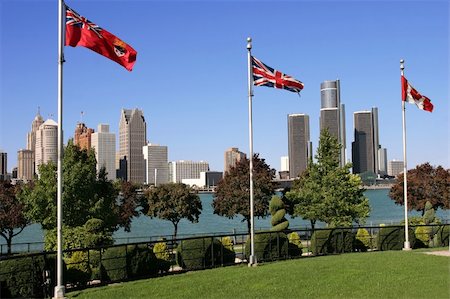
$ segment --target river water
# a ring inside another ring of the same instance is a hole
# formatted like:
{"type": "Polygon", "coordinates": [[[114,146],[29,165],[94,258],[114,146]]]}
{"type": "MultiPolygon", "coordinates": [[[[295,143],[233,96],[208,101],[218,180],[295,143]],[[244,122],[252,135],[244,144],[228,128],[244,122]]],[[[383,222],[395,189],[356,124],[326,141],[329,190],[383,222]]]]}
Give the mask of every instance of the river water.
{"type": "MultiPolygon", "coordinates": [[[[238,216],[233,219],[230,219],[213,214],[213,209],[211,205],[213,198],[213,194],[199,194],[203,207],[198,223],[191,223],[184,219],[178,224],[178,237],[203,234],[229,234],[234,231],[239,232],[247,232],[247,223],[242,221],[242,217],[238,216]]],[[[388,196],[389,189],[365,190],[365,194],[369,199],[371,210],[370,216],[366,221],[366,225],[393,224],[399,223],[404,217],[404,210],[403,206],[396,205],[388,196]]],[[[152,237],[167,236],[173,234],[173,226],[171,222],[157,219],[152,219],[146,216],[141,216],[132,220],[131,232],[127,233],[121,229],[114,234],[117,243],[131,242],[135,241],[148,240],[152,237]]],[[[13,239],[13,243],[43,242],[43,232],[39,224],[34,224],[24,229],[24,231],[13,239]]],[[[306,228],[310,223],[298,217],[292,218],[288,216],[289,224],[289,228],[306,228]]],[[[255,218],[255,229],[264,229],[270,227],[270,217],[263,219],[255,218]]],[[[446,222],[450,219],[448,211],[438,210],[436,215],[446,222]]],[[[420,216],[418,212],[413,211],[408,213],[409,216],[420,216]]],[[[0,237],[0,244],[5,244],[4,239],[0,237]]],[[[318,228],[325,225],[322,223],[318,223],[318,228]]]]}

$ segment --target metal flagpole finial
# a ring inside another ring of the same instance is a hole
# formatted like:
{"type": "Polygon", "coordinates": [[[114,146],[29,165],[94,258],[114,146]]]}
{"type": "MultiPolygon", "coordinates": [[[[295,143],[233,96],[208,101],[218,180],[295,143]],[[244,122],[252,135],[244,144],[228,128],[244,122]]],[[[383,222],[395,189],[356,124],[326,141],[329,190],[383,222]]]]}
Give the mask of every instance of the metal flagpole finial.
{"type": "Polygon", "coordinates": [[[247,48],[248,50],[252,49],[252,39],[253,38],[249,37],[247,39],[247,48]]]}
{"type": "Polygon", "coordinates": [[[404,61],[402,58],[400,61],[400,68],[403,72],[404,68],[404,61]]]}

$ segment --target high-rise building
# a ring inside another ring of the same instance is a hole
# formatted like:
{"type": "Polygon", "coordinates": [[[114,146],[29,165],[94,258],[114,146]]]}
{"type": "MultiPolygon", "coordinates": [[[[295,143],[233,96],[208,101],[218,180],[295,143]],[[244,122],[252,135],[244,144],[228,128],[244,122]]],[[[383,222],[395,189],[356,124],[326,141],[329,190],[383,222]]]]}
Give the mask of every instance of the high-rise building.
{"type": "Polygon", "coordinates": [[[147,137],[146,134],[146,122],[142,111],[138,109],[122,109],[119,125],[119,155],[123,167],[126,163],[126,180],[137,183],[145,183],[145,163],[142,149],[146,144],[147,137]]]}
{"type": "Polygon", "coordinates": [[[83,123],[77,123],[77,124],[74,135],[74,145],[78,145],[81,149],[85,149],[89,150],[91,147],[91,136],[94,132],[94,129],[86,127],[87,126],[83,123]]]}
{"type": "Polygon", "coordinates": [[[6,180],[7,176],[7,153],[5,152],[1,152],[0,150],[0,180],[6,180]]]}
{"type": "Polygon", "coordinates": [[[295,178],[300,176],[302,172],[306,169],[308,164],[309,158],[311,154],[310,150],[311,144],[310,139],[310,135],[309,116],[305,114],[288,114],[288,140],[289,174],[290,178],[295,178]]]}
{"type": "Polygon", "coordinates": [[[58,125],[53,119],[49,119],[42,123],[36,133],[35,158],[35,169],[37,174],[39,175],[39,166],[47,163],[51,161],[57,164],[57,141],[58,125]]]}
{"type": "Polygon", "coordinates": [[[242,160],[246,157],[246,153],[240,152],[238,148],[236,148],[232,147],[225,151],[224,158],[224,168],[225,172],[228,172],[231,168],[236,166],[236,163],[240,162],[242,160]]]}
{"type": "Polygon", "coordinates": [[[340,93],[340,80],[336,80],[334,81],[325,81],[321,83],[321,99],[320,122],[320,131],[327,129],[330,133],[330,135],[335,137],[341,145],[340,164],[342,167],[346,162],[346,139],[345,128],[346,130],[345,121],[345,108],[344,104],[341,104],[340,93]]]}
{"type": "Polygon", "coordinates": [[[20,180],[25,181],[29,181],[33,180],[34,176],[34,151],[26,149],[22,149],[18,151],[18,173],[17,178],[20,180]]]}
{"type": "Polygon", "coordinates": [[[378,109],[373,107],[371,111],[360,111],[354,113],[354,141],[352,145],[352,151],[353,173],[360,173],[371,172],[375,174],[379,174],[378,152],[379,148],[378,115],[378,109]]]}
{"type": "Polygon", "coordinates": [[[287,156],[282,156],[280,159],[280,171],[285,172],[285,171],[289,171],[289,157],[287,156]]]}
{"type": "Polygon", "coordinates": [[[388,162],[387,168],[387,172],[389,176],[393,176],[396,177],[404,171],[404,162],[402,161],[392,160],[388,162]]]}
{"type": "Polygon", "coordinates": [[[176,161],[169,162],[169,182],[180,183],[184,179],[200,179],[200,173],[209,171],[209,163],[204,161],[198,161],[200,162],[192,161],[187,161],[182,160],[176,161]]]}
{"type": "Polygon", "coordinates": [[[387,162],[388,164],[387,155],[387,149],[385,148],[379,148],[378,153],[379,172],[379,175],[382,176],[387,175],[387,162]]]}
{"type": "Polygon", "coordinates": [[[99,124],[96,132],[95,132],[90,135],[90,142],[92,147],[95,151],[96,158],[97,162],[97,171],[98,173],[103,166],[107,173],[107,178],[110,180],[116,180],[116,167],[115,163],[116,153],[116,139],[114,133],[109,132],[109,124],[99,124]]]}
{"type": "Polygon", "coordinates": [[[40,114],[40,109],[39,107],[37,113],[31,125],[31,130],[27,135],[27,144],[26,149],[32,151],[33,159],[33,176],[37,172],[35,163],[36,163],[35,153],[36,141],[36,133],[41,125],[45,122],[40,114]]]}
{"type": "Polygon", "coordinates": [[[155,144],[148,144],[143,147],[143,152],[145,163],[145,168],[146,178],[145,180],[146,184],[152,184],[156,186],[168,183],[169,179],[168,149],[168,146],[162,146],[155,144]]]}

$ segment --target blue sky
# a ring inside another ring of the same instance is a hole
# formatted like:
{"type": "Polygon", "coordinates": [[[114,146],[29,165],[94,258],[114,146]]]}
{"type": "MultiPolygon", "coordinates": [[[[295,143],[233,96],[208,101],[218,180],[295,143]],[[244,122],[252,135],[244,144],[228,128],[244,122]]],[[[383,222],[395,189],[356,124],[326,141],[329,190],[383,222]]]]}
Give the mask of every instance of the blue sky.
{"type": "MultiPolygon", "coordinates": [[[[85,111],[83,121],[96,130],[98,123],[109,123],[111,130],[117,134],[121,108],[143,108],[147,124],[148,141],[169,146],[169,160],[207,160],[212,170],[223,170],[223,152],[231,146],[248,153],[247,55],[246,37],[253,37],[253,55],[267,64],[304,82],[305,86],[300,99],[295,93],[263,87],[254,88],[253,114],[254,124],[254,148],[273,168],[280,169],[280,156],[287,155],[287,113],[307,113],[310,117],[311,139],[316,149],[319,133],[320,83],[325,80],[341,79],[341,100],[346,106],[347,152],[350,157],[353,138],[353,112],[379,107],[380,144],[388,149],[388,159],[403,159],[399,59],[405,59],[405,75],[415,88],[431,99],[436,109],[433,113],[424,112],[411,105],[407,105],[408,168],[424,162],[449,167],[449,1],[144,1],[70,1],[65,2],[82,15],[132,45],[138,53],[134,70],[129,72],[117,64],[85,48],[65,47],[64,82],[64,132],[66,140],[72,136],[81,111],[85,111]]],[[[16,166],[17,150],[26,147],[26,135],[39,105],[44,118],[57,118],[57,1],[0,0],[0,149],[8,153],[8,169],[16,166]]]]}

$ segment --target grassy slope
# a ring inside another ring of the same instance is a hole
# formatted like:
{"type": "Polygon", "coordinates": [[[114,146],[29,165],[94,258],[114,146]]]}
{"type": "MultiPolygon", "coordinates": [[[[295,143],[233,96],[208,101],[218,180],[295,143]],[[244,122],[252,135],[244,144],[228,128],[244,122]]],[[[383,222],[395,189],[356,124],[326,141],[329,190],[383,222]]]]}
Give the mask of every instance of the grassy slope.
{"type": "Polygon", "coordinates": [[[119,284],[77,292],[68,293],[68,297],[87,298],[226,298],[370,298],[450,298],[450,261],[448,257],[426,255],[418,252],[391,251],[370,253],[348,254],[310,258],[259,265],[255,268],[248,268],[246,265],[215,269],[119,284]]]}

